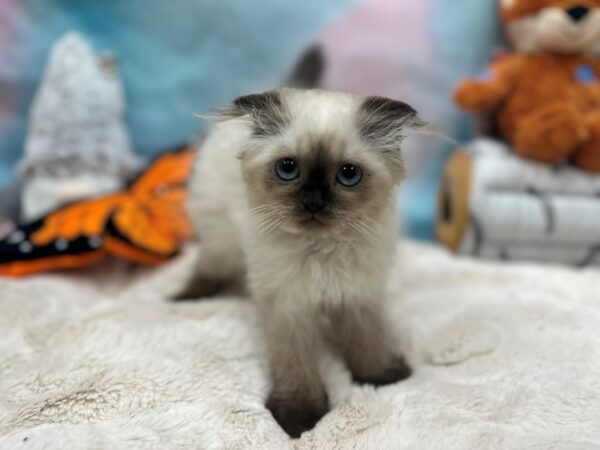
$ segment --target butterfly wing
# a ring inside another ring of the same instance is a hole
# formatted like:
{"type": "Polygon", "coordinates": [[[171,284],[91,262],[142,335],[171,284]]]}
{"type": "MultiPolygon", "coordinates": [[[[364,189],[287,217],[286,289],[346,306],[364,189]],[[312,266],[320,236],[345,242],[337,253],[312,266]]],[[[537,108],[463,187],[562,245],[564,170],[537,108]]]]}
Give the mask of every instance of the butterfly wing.
{"type": "Polygon", "coordinates": [[[122,204],[126,202],[127,198],[126,194],[116,194],[94,199],[86,200],[62,208],[50,214],[43,219],[43,226],[32,235],[32,243],[37,246],[45,245],[58,239],[63,239],[69,241],[76,239],[81,236],[86,236],[90,238],[102,236],[109,219],[115,210],[122,204]]]}
{"type": "Polygon", "coordinates": [[[110,254],[138,263],[154,265],[165,261],[176,254],[183,240],[190,238],[194,233],[184,205],[187,195],[184,186],[190,174],[195,151],[190,148],[162,156],[130,186],[129,191],[77,203],[60,209],[35,222],[24,226],[11,233],[6,239],[0,241],[0,275],[21,276],[43,271],[79,267],[92,264],[110,254]]]}
{"type": "Polygon", "coordinates": [[[190,174],[195,154],[194,149],[185,149],[163,155],[130,187],[128,201],[122,204],[110,219],[108,227],[109,237],[106,242],[111,253],[139,263],[150,264],[158,264],[174,256],[178,251],[183,241],[193,236],[193,229],[185,207],[187,196],[185,185],[190,174]]]}
{"type": "Polygon", "coordinates": [[[37,244],[35,242],[34,236],[46,227],[43,219],[17,229],[0,242],[0,275],[18,277],[38,272],[66,268],[77,267],[92,264],[104,256],[97,240],[91,240],[81,235],[69,240],[64,239],[60,237],[37,244]]]}
{"type": "Polygon", "coordinates": [[[147,194],[166,188],[164,187],[182,186],[186,183],[189,177],[193,163],[196,154],[196,150],[192,148],[185,148],[180,150],[164,154],[157,159],[137,180],[132,183],[130,190],[134,195],[147,194]]]}
{"type": "Polygon", "coordinates": [[[0,275],[11,276],[22,276],[38,272],[86,266],[97,262],[105,256],[106,252],[102,245],[107,223],[113,211],[126,199],[121,193],[100,198],[83,201],[61,208],[39,220],[23,226],[13,232],[0,242],[0,275]]]}

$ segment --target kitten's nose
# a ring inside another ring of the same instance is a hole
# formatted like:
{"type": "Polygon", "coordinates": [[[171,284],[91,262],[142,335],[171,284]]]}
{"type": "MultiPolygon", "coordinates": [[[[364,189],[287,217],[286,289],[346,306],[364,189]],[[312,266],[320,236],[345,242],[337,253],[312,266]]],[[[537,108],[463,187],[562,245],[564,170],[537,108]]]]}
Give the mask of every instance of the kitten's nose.
{"type": "Polygon", "coordinates": [[[575,21],[578,22],[582,20],[586,17],[589,12],[589,8],[582,6],[576,6],[571,8],[566,11],[569,16],[575,21]]]}
{"type": "Polygon", "coordinates": [[[324,209],[326,205],[326,199],[323,191],[319,189],[313,189],[307,191],[303,193],[301,200],[302,205],[304,206],[305,210],[311,213],[315,213],[320,211],[324,209]]]}

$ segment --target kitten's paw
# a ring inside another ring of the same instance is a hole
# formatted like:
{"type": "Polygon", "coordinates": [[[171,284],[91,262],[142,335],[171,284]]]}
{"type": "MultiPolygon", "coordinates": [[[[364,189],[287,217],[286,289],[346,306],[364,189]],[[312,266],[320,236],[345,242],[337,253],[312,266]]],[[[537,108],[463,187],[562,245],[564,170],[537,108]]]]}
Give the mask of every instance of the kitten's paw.
{"type": "Polygon", "coordinates": [[[298,438],[304,432],[312,429],[329,410],[328,400],[327,396],[318,401],[306,399],[284,399],[271,395],[267,401],[266,406],[270,411],[274,418],[285,432],[292,438],[298,438]]]}
{"type": "Polygon", "coordinates": [[[183,289],[172,297],[172,301],[195,301],[215,296],[223,290],[225,284],[222,280],[199,274],[191,278],[183,289]]]}
{"type": "Polygon", "coordinates": [[[362,374],[355,372],[352,373],[353,381],[359,384],[370,384],[376,386],[382,386],[395,383],[403,380],[407,378],[412,374],[412,370],[403,357],[394,357],[390,365],[377,373],[362,374]]]}

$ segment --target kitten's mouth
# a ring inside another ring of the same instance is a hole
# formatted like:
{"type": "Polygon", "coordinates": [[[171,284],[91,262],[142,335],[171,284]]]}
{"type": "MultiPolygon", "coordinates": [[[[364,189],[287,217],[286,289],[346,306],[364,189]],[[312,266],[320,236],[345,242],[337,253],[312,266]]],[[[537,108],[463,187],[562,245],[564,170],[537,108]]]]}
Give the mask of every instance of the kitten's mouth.
{"type": "Polygon", "coordinates": [[[303,218],[299,221],[302,226],[307,227],[322,227],[328,225],[328,217],[320,213],[312,213],[303,218]]]}
{"type": "Polygon", "coordinates": [[[319,232],[324,231],[329,224],[326,218],[318,214],[309,214],[298,218],[296,220],[290,221],[282,225],[281,229],[286,232],[297,235],[307,232],[319,232]]]}

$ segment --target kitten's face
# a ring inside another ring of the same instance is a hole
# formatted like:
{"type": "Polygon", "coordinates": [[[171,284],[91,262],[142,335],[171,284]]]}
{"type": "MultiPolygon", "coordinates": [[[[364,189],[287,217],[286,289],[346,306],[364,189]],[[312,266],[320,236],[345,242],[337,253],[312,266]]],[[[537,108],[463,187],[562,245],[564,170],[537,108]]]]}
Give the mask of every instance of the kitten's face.
{"type": "Polygon", "coordinates": [[[325,231],[329,228],[336,228],[343,224],[365,221],[384,207],[395,184],[392,175],[381,159],[342,137],[327,136],[315,137],[308,135],[296,142],[275,142],[263,155],[246,158],[243,165],[250,201],[256,214],[264,219],[265,224],[278,223],[283,229],[293,233],[305,230],[325,231]]]}
{"type": "Polygon", "coordinates": [[[352,228],[359,233],[375,233],[371,218],[387,206],[395,187],[402,178],[402,165],[399,146],[399,141],[409,128],[421,125],[412,109],[403,103],[377,98],[364,99],[354,95],[314,91],[284,90],[265,94],[268,98],[252,96],[253,136],[241,157],[244,177],[251,206],[261,228],[266,232],[279,229],[292,233],[312,232],[325,234],[352,228]]]}

